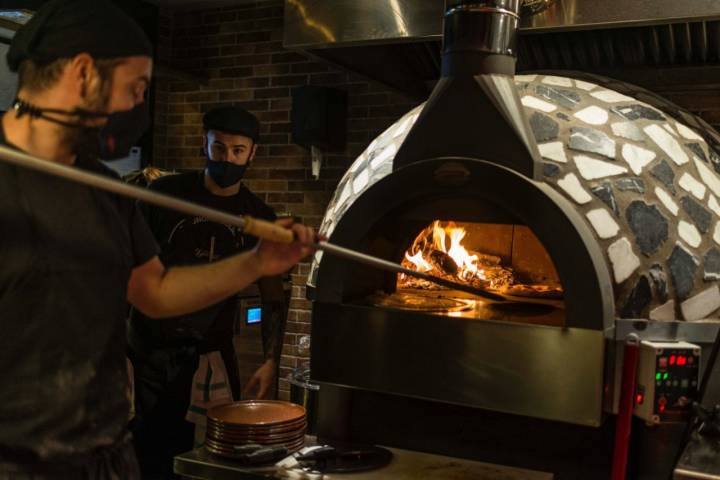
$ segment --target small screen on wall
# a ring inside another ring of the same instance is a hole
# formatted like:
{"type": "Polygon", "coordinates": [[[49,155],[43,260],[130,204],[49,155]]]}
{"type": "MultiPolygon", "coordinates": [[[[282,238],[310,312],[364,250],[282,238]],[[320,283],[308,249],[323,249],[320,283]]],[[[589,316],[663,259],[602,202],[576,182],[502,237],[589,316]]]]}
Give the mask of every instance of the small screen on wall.
{"type": "Polygon", "coordinates": [[[253,308],[248,308],[246,312],[246,324],[256,324],[262,322],[262,307],[255,307],[253,308]]]}

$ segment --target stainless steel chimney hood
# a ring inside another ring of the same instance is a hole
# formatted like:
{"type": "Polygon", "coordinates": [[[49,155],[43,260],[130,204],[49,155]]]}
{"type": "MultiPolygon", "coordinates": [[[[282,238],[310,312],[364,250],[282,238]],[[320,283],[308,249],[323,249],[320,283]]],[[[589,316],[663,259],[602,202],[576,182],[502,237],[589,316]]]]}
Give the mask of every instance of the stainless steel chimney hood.
{"type": "MultiPolygon", "coordinates": [[[[652,88],[647,82],[657,81],[657,73],[638,80],[630,69],[675,66],[690,67],[720,65],[720,4],[714,0],[536,0],[528,3],[547,5],[540,13],[522,15],[520,26],[518,71],[549,69],[583,70],[633,81],[652,88]]],[[[439,49],[442,33],[443,1],[437,0],[286,0],[284,43],[287,48],[301,50],[372,78],[419,98],[427,96],[431,85],[439,76],[439,49]]],[[[703,68],[703,76],[720,75],[720,68],[710,70],[703,68]]],[[[681,74],[693,79],[697,74],[691,71],[681,74]]]]}

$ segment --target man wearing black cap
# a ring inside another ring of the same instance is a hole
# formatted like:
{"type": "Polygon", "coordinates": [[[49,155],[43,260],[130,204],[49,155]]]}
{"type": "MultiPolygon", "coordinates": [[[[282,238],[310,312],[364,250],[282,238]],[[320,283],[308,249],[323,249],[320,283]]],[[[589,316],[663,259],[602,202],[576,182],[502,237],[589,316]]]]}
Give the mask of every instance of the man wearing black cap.
{"type": "MultiPolygon", "coordinates": [[[[143,472],[147,478],[164,475],[171,469],[173,456],[193,448],[193,422],[199,426],[197,440],[201,442],[206,408],[240,399],[241,391],[237,361],[233,345],[233,327],[239,302],[231,298],[201,312],[168,321],[159,322],[133,312],[129,333],[130,356],[135,370],[136,417],[133,429],[136,447],[143,472]],[[228,385],[222,390],[217,384],[212,392],[197,392],[198,385],[223,382],[204,382],[207,372],[202,365],[209,365],[214,372],[222,371],[228,385]],[[158,371],[165,371],[165,382],[158,381],[158,371]]],[[[255,156],[259,134],[259,123],[255,116],[240,107],[227,106],[212,110],[204,116],[203,149],[207,159],[205,170],[161,177],[149,186],[153,190],[238,215],[246,215],[267,220],[275,220],[274,211],[242,184],[243,175],[255,156]]],[[[144,206],[143,210],[162,251],[161,258],[166,265],[184,265],[211,262],[254,247],[258,239],[243,234],[233,227],[153,206],[144,206]]],[[[281,351],[285,320],[287,311],[280,277],[276,276],[259,280],[263,311],[262,327],[265,361],[244,388],[245,397],[265,398],[273,385],[281,351]]]]}
{"type": "MultiPolygon", "coordinates": [[[[300,244],[284,245],[264,241],[258,248],[209,265],[166,269],[157,255],[157,246],[134,202],[113,194],[0,162],[0,373],[0,479],[138,479],[139,471],[127,430],[128,417],[125,318],[127,301],[151,317],[171,317],[202,309],[234,294],[258,278],[281,274],[310,252],[300,244]]],[[[50,0],[17,32],[6,58],[11,69],[19,72],[19,87],[13,109],[1,117],[0,143],[47,160],[109,176],[114,175],[96,159],[124,156],[143,131],[147,115],[145,95],[152,71],[152,46],[137,25],[107,0],[50,0]]],[[[295,224],[291,227],[303,244],[312,241],[312,230],[295,224]]]]}

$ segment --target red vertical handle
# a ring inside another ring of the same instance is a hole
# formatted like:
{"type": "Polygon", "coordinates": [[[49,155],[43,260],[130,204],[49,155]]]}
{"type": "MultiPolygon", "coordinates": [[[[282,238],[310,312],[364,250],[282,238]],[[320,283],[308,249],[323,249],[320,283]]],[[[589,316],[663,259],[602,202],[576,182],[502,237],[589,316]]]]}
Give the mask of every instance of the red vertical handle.
{"type": "Polygon", "coordinates": [[[622,376],[618,415],[616,425],[612,470],[612,480],[625,480],[626,474],[630,440],[632,416],[634,407],[634,399],[639,348],[639,337],[635,334],[630,334],[626,339],[623,362],[622,376]]]}

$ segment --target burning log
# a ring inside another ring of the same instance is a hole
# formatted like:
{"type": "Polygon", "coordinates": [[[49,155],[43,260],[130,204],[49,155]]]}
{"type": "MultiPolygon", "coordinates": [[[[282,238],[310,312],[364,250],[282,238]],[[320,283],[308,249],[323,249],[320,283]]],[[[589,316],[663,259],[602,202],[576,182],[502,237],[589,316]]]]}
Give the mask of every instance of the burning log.
{"type": "Polygon", "coordinates": [[[446,253],[438,250],[432,250],[429,255],[430,262],[434,267],[438,269],[442,272],[453,277],[457,275],[460,269],[458,265],[452,257],[446,253]]]}

